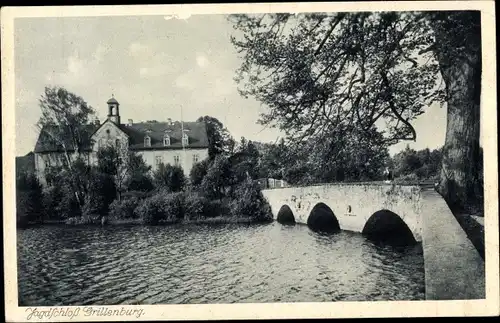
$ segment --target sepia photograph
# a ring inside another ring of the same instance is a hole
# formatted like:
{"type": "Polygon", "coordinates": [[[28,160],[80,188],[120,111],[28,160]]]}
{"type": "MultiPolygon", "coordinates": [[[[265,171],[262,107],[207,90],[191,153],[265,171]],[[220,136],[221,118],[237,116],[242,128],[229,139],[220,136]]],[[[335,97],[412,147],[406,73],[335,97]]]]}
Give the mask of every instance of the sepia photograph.
{"type": "MultiPolygon", "coordinates": [[[[11,192],[3,200],[13,205],[4,211],[5,254],[6,306],[14,306],[17,320],[36,321],[102,319],[130,320],[171,316],[162,306],[236,304],[256,306],[317,303],[332,304],[339,312],[322,315],[353,317],[363,314],[360,305],[407,301],[406,307],[434,301],[492,301],[493,305],[481,305],[485,315],[498,313],[498,215],[496,99],[494,11],[493,2],[473,1],[433,8],[425,5],[398,10],[378,5],[307,7],[256,5],[143,6],[88,8],[64,12],[59,6],[45,14],[26,8],[2,8],[2,82],[4,102],[2,131],[4,188],[11,192]],[[353,314],[340,314],[344,301],[350,303],[353,314]]],[[[184,310],[183,317],[195,319],[184,310]]]]}

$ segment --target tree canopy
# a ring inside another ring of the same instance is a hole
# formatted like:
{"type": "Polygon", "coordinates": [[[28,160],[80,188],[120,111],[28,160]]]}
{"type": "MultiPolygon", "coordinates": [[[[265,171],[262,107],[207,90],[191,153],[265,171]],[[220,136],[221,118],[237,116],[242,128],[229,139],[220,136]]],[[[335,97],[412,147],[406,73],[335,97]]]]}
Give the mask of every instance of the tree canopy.
{"type": "Polygon", "coordinates": [[[446,140],[443,151],[440,191],[450,204],[468,204],[477,192],[479,153],[479,106],[481,83],[481,39],[480,12],[466,11],[446,12],[362,12],[290,14],[286,13],[228,16],[236,31],[231,40],[244,61],[236,72],[240,93],[245,97],[253,97],[269,109],[261,115],[260,122],[265,125],[278,127],[285,132],[290,143],[299,144],[312,138],[320,142],[336,133],[370,138],[374,130],[382,135],[373,143],[390,145],[402,140],[416,140],[417,134],[412,122],[435,102],[447,105],[447,121],[446,140]]]}

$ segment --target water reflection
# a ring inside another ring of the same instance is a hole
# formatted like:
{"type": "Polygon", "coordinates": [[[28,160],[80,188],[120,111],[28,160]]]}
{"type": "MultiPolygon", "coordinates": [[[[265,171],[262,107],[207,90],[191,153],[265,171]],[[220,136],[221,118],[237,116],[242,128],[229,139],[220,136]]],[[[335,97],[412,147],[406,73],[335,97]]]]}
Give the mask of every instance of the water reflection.
{"type": "Polygon", "coordinates": [[[324,234],[313,232],[304,225],[286,226],[273,223],[265,225],[183,225],[164,227],[128,227],[86,228],[53,226],[20,230],[18,234],[19,297],[20,305],[52,306],[57,305],[203,303],[326,301],[348,300],[402,300],[423,299],[424,274],[421,245],[400,249],[375,244],[365,239],[361,234],[344,231],[336,234],[324,234]]]}

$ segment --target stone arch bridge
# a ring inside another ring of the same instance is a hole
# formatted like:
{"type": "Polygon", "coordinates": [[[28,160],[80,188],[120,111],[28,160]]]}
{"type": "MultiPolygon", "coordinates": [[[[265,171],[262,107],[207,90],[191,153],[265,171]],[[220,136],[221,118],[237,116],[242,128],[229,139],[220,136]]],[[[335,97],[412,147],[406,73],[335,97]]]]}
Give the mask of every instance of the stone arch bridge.
{"type": "Polygon", "coordinates": [[[421,215],[422,209],[422,189],[418,186],[401,186],[381,184],[330,184],[324,185],[270,189],[262,192],[270,204],[274,218],[280,222],[292,222],[308,224],[312,226],[316,226],[321,230],[330,227],[338,227],[342,230],[361,232],[369,230],[393,230],[406,225],[414,239],[418,242],[422,241],[422,219],[421,215]],[[329,216],[333,218],[333,222],[324,218],[329,216]]]}
{"type": "Polygon", "coordinates": [[[398,185],[377,182],[373,183],[348,183],[266,189],[261,192],[270,204],[274,219],[280,222],[304,223],[313,229],[347,230],[380,237],[384,240],[389,236],[403,238],[397,242],[421,242],[424,258],[426,300],[480,299],[485,297],[485,279],[484,262],[442,197],[432,188],[415,185],[398,185]]]}

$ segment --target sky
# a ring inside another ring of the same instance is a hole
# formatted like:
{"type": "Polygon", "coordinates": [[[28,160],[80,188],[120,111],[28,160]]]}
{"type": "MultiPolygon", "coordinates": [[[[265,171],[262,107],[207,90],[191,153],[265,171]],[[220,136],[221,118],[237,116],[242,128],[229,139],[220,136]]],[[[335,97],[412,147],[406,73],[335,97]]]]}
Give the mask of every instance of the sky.
{"type": "MultiPolygon", "coordinates": [[[[183,19],[173,19],[163,16],[135,16],[40,18],[17,18],[14,25],[15,41],[16,155],[23,155],[33,150],[38,136],[38,131],[35,125],[41,115],[38,101],[47,86],[61,86],[80,96],[94,108],[101,122],[106,119],[107,111],[106,101],[113,95],[120,103],[121,122],[131,119],[135,122],[151,120],[165,121],[169,118],[176,120],[193,121],[201,116],[208,115],[218,118],[227,128],[237,141],[243,136],[251,140],[273,142],[283,134],[277,129],[267,128],[256,123],[260,114],[267,109],[254,99],[245,99],[239,95],[234,76],[242,61],[229,39],[234,30],[224,15],[198,15],[183,19]]],[[[417,133],[417,142],[402,142],[390,148],[390,153],[394,154],[409,144],[413,149],[436,148],[443,145],[446,131],[446,109],[433,104],[413,124],[417,133]]]]}

